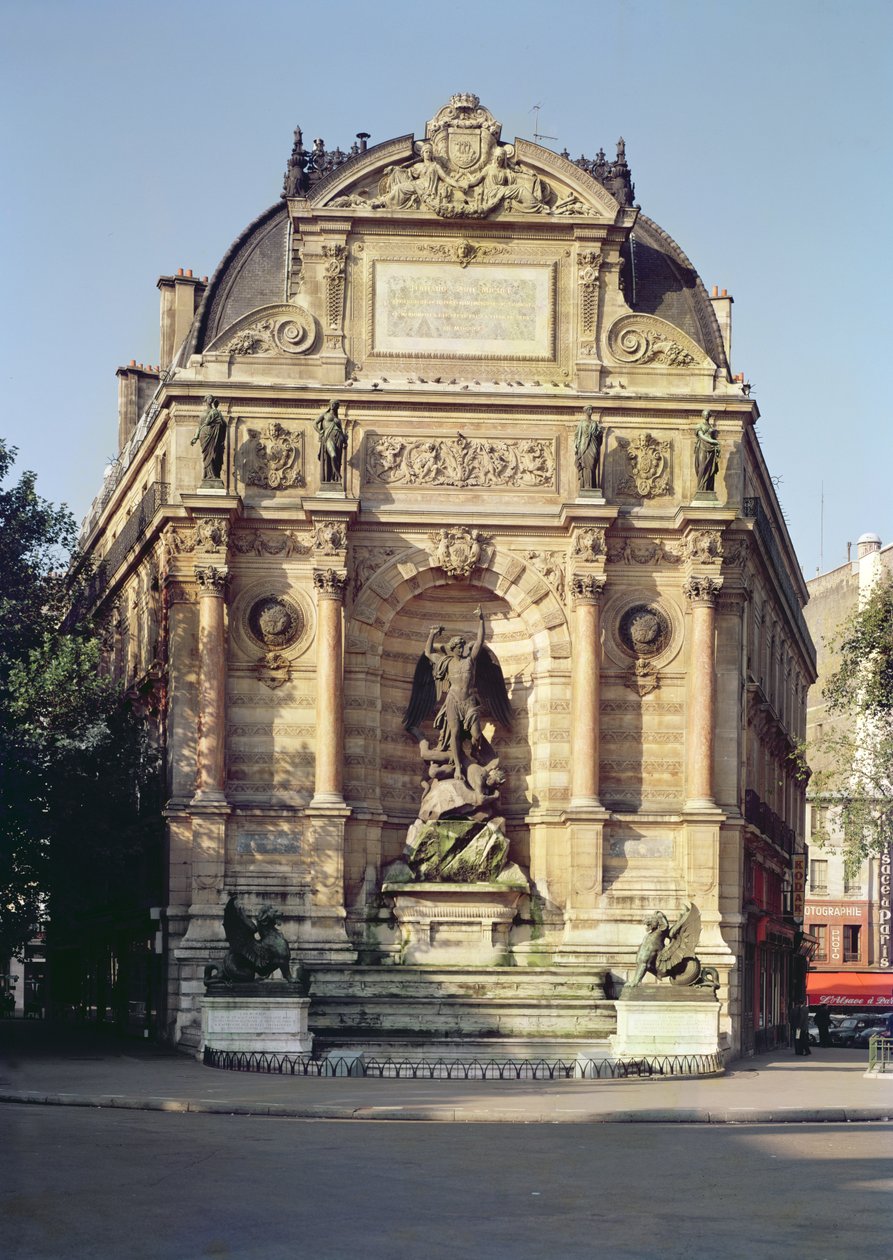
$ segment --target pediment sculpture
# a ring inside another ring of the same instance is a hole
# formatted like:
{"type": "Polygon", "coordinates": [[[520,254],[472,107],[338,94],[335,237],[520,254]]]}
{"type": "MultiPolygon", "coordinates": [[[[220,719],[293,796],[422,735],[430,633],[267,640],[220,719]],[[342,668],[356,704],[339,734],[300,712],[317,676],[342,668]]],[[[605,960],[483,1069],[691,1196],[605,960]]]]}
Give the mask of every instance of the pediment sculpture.
{"type": "Polygon", "coordinates": [[[361,187],[325,203],[330,207],[396,211],[430,211],[442,218],[483,218],[508,213],[563,216],[605,214],[588,206],[571,191],[557,188],[517,158],[515,146],[500,143],[501,126],[474,94],[456,94],[427,125],[425,140],[415,143],[410,161],[387,166],[374,187],[361,187]]]}

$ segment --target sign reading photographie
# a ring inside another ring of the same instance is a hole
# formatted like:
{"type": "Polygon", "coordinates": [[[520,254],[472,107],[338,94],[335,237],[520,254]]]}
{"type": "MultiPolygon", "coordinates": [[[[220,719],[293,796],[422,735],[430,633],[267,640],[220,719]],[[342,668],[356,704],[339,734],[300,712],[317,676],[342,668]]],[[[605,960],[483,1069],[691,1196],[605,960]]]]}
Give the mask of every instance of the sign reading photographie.
{"type": "Polygon", "coordinates": [[[510,358],[553,360],[554,356],[554,267],[547,265],[489,266],[462,269],[450,264],[377,260],[373,271],[373,351],[378,354],[510,358]]]}

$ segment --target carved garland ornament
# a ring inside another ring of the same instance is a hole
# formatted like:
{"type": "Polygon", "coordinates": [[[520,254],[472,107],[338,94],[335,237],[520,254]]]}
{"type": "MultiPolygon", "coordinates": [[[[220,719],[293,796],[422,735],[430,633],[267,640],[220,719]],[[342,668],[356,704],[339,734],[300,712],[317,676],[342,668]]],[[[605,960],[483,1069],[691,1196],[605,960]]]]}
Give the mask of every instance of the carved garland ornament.
{"type": "Polygon", "coordinates": [[[293,433],[274,420],[262,430],[248,428],[248,440],[242,454],[242,476],[245,484],[275,490],[304,485],[303,464],[303,432],[293,433]]]}
{"type": "Polygon", "coordinates": [[[243,555],[252,554],[259,556],[267,555],[288,558],[297,555],[308,555],[311,550],[310,544],[302,540],[295,531],[262,531],[257,529],[236,532],[233,539],[233,547],[236,552],[243,555]]]}
{"type": "Polygon", "coordinates": [[[342,325],[347,254],[347,247],[342,244],[323,244],[322,253],[325,260],[323,270],[325,281],[327,327],[330,332],[340,331],[342,325]]]}
{"type": "Polygon", "coordinates": [[[652,498],[670,494],[672,490],[672,442],[668,440],[657,440],[649,432],[630,438],[618,437],[618,444],[625,455],[629,472],[618,485],[618,494],[652,498]]]}
{"type": "Polygon", "coordinates": [[[599,268],[601,259],[600,250],[589,250],[578,253],[579,310],[580,314],[580,339],[587,344],[587,352],[595,353],[593,341],[595,336],[598,299],[599,268]],[[591,351],[588,345],[592,345],[591,351]]]}
{"type": "Polygon", "coordinates": [[[346,527],[340,522],[327,522],[316,526],[314,533],[313,550],[319,555],[336,555],[343,551],[347,545],[346,527]]]}
{"type": "Polygon", "coordinates": [[[576,531],[571,553],[574,558],[590,561],[594,561],[606,555],[605,528],[597,527],[586,527],[576,531]]]}
{"type": "Polygon", "coordinates": [[[500,440],[470,439],[460,435],[454,439],[426,439],[411,441],[395,436],[372,437],[367,440],[366,457],[366,481],[389,485],[444,486],[459,488],[511,486],[521,487],[552,486],[555,478],[555,456],[553,442],[539,439],[527,439],[516,443],[500,440]]]}
{"type": "Polygon", "coordinates": [[[660,539],[636,539],[627,537],[612,541],[608,547],[608,560],[613,563],[635,564],[642,565],[651,564],[658,565],[662,563],[674,566],[682,562],[683,550],[681,545],[667,543],[660,539]]]}
{"type": "Polygon", "coordinates": [[[715,529],[704,529],[693,533],[686,539],[686,558],[693,562],[704,564],[720,564],[724,555],[721,530],[715,529]]]}
{"type": "Polygon", "coordinates": [[[229,523],[227,518],[201,518],[195,528],[195,548],[207,552],[226,552],[229,541],[229,523]]]}

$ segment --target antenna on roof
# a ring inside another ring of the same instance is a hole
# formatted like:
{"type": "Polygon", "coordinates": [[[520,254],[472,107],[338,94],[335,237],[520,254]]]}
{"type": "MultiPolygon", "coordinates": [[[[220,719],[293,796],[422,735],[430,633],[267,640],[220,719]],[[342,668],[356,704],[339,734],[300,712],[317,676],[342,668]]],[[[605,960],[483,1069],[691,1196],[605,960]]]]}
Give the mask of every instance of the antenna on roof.
{"type": "Polygon", "coordinates": [[[820,543],[819,566],[820,573],[823,568],[823,541],[824,519],[824,484],[822,480],[820,484],[820,543]]]}
{"type": "Polygon", "coordinates": [[[534,141],[538,142],[544,139],[551,139],[557,141],[558,137],[539,132],[538,125],[539,113],[542,107],[542,103],[536,103],[529,112],[535,113],[533,136],[534,141]]]}

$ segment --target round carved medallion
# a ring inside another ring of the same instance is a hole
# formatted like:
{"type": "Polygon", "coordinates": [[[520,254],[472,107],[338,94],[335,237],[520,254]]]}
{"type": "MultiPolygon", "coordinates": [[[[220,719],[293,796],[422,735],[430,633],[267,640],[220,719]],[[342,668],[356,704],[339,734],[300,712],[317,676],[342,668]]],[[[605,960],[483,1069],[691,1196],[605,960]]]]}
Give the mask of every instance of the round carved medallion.
{"type": "Polygon", "coordinates": [[[656,656],[666,649],[670,641],[671,631],[669,620],[660,608],[652,604],[636,604],[626,610],[621,617],[618,628],[618,634],[621,645],[634,658],[648,658],[656,656]]]}
{"type": "Polygon", "coordinates": [[[304,618],[299,608],[290,600],[283,596],[268,595],[254,601],[247,614],[247,629],[252,639],[261,647],[267,650],[282,649],[294,643],[301,634],[304,624],[304,618]]]}

